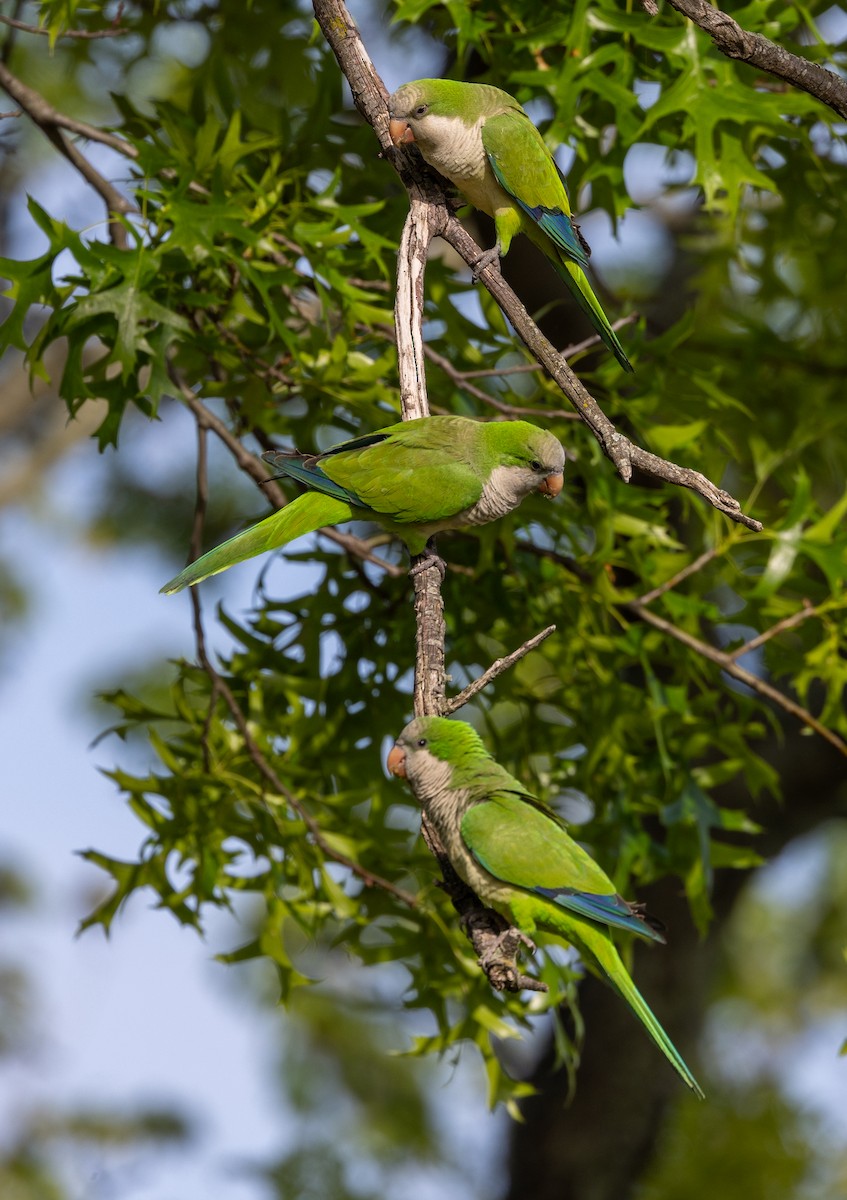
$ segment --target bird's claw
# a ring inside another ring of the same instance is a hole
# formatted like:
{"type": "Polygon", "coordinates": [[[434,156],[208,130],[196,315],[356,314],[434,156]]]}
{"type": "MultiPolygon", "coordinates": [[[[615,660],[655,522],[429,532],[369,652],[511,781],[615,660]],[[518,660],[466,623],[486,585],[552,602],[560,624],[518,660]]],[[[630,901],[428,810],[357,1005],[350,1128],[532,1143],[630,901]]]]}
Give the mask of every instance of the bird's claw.
{"type": "Polygon", "coordinates": [[[497,264],[499,270],[500,249],[499,242],[483,253],[471,266],[472,280],[474,284],[478,283],[482,271],[497,264]]]}
{"type": "Polygon", "coordinates": [[[521,944],[529,950],[530,954],[534,953],[537,947],[533,940],[514,925],[501,932],[478,961],[483,970],[489,967],[499,959],[506,958],[514,959],[521,944]]]}
{"type": "Polygon", "coordinates": [[[446,565],[443,559],[436,553],[430,550],[426,550],[419,560],[411,565],[408,573],[410,578],[413,578],[434,566],[438,570],[442,583],[446,575],[446,565]]]}

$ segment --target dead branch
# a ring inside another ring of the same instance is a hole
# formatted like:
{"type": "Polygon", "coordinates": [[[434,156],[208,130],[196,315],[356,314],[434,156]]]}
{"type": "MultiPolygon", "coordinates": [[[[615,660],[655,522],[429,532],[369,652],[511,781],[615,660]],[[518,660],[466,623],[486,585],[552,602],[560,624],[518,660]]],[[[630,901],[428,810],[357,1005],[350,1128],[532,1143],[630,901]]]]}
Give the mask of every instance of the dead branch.
{"type": "Polygon", "coordinates": [[[443,710],[444,715],[449,715],[468,702],[498,676],[514,665],[528,653],[539,645],[556,630],[556,625],[551,625],[529,639],[514,651],[491,664],[481,676],[456,695],[447,700],[443,710]]]}

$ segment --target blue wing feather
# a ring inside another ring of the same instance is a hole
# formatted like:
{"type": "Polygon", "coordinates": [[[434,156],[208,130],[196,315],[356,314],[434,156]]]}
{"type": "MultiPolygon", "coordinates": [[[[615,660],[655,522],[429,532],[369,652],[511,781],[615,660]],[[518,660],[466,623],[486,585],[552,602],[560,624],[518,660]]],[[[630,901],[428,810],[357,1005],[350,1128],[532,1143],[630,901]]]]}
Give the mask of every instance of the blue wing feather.
{"type": "Polygon", "coordinates": [[[656,927],[648,922],[644,916],[632,913],[632,907],[622,897],[615,895],[599,895],[578,891],[568,888],[551,888],[536,886],[532,890],[538,894],[581,916],[616,927],[659,942],[664,943],[665,939],[656,927]]]}
{"type": "MultiPolygon", "coordinates": [[[[279,477],[288,476],[314,490],[365,509],[372,508],[352,491],[330,479],[324,472],[313,457],[305,459],[291,457],[283,453],[270,452],[263,455],[264,460],[281,471],[279,477]]],[[[344,448],[349,448],[350,443],[344,448]]]]}
{"type": "MultiPolygon", "coordinates": [[[[507,183],[495,156],[489,152],[488,160],[499,184],[518,204],[521,208],[570,259],[585,270],[588,266],[588,256],[574,229],[571,217],[559,209],[550,209],[540,205],[532,206],[523,201],[507,183]]],[[[564,186],[565,180],[557,164],[552,160],[564,186]]]]}

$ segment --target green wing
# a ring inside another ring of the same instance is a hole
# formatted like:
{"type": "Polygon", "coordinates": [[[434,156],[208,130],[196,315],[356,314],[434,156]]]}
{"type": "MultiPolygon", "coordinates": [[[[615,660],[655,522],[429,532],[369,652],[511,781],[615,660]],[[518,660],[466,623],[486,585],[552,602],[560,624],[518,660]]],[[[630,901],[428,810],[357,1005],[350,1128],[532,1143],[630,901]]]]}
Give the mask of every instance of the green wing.
{"type": "Polygon", "coordinates": [[[483,147],[499,184],[570,260],[583,267],[589,266],[587,254],[573,226],[565,181],[542,137],[525,113],[516,109],[486,120],[482,130],[483,147]]]}
{"type": "Polygon", "coordinates": [[[498,183],[515,201],[532,222],[524,230],[547,256],[570,290],[577,303],[595,327],[601,339],[627,372],[633,369],[584,272],[589,267],[586,247],[578,235],[572,222],[565,180],[538,131],[523,111],[516,108],[485,121],[482,131],[482,140],[488,159],[498,183]]]}
{"type": "Polygon", "coordinates": [[[443,418],[425,419],[399,424],[334,449],[319,457],[320,467],[324,474],[347,491],[355,494],[363,505],[399,524],[426,524],[450,518],[477,503],[491,468],[486,463],[473,422],[443,418]]]}
{"type": "Polygon", "coordinates": [[[611,881],[602,869],[567,833],[555,817],[546,813],[531,796],[510,792],[496,792],[468,810],[461,823],[462,837],[477,862],[492,875],[504,882],[526,890],[590,920],[623,929],[653,940],[665,940],[627,902],[617,895],[611,881]]]}

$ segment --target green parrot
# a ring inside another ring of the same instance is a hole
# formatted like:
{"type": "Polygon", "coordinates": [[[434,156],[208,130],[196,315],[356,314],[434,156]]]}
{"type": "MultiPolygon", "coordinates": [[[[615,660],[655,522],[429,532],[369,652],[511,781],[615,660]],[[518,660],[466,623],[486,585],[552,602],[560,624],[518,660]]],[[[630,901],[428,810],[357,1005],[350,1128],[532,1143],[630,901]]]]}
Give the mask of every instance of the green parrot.
{"type": "Polygon", "coordinates": [[[487,523],[513,511],[532,490],[552,499],[561,492],[565,457],[563,447],[554,435],[527,422],[516,420],[488,423],[460,416],[432,416],[401,422],[312,455],[282,453],[266,456],[281,472],[313,489],[194,561],[160,590],[170,595],[254,556],[280,547],[306,533],[351,520],[375,520],[405,542],[411,555],[422,554],[430,537],[444,530],[487,523]]]}
{"type": "Polygon", "coordinates": [[[561,821],[491,757],[470,724],[437,717],[418,717],[405,726],[388,756],[388,768],[393,774],[407,780],[440,837],[455,870],[480,899],[530,939],[539,929],[556,935],[577,949],[586,965],[602,973],[631,1008],[687,1085],[702,1099],[705,1094],[629,977],[608,930],[620,929],[654,941],[665,942],[654,921],[619,895],[603,870],[567,833],[561,821]]]}
{"type": "Polygon", "coordinates": [[[390,135],[394,145],[416,144],[426,162],[453,183],[470,203],[494,219],[497,243],[476,263],[476,272],[507,252],[514,236],[524,232],[549,259],[604,342],[627,372],[633,369],[586,276],[590,251],[573,222],[564,178],[542,137],[522,107],[511,95],[493,86],[438,79],[423,79],[404,84],[389,97],[390,135]]]}

